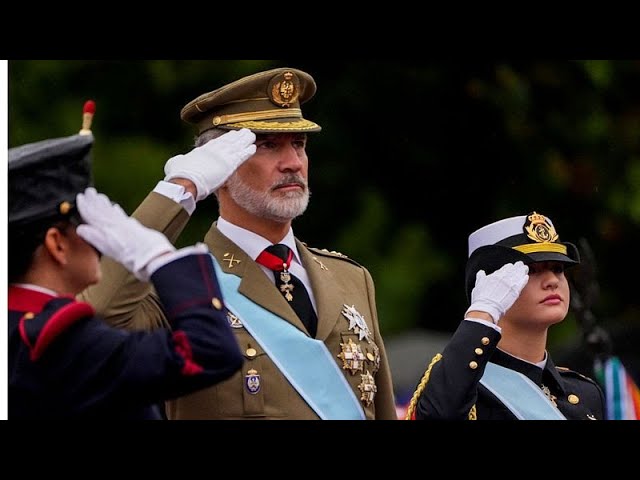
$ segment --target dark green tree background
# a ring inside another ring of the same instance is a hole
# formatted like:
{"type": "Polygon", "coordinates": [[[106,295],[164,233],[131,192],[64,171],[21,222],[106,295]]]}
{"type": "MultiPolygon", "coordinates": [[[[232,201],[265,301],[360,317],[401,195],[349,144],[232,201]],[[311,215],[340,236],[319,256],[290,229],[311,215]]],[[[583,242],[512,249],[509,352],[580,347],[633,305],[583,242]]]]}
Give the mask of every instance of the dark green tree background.
{"type": "MultiPolygon", "coordinates": [[[[537,212],[551,216],[563,241],[587,240],[595,253],[601,292],[593,313],[611,330],[619,333],[619,345],[640,329],[640,302],[637,255],[640,239],[640,62],[627,60],[567,61],[479,61],[335,60],[329,64],[310,60],[148,60],[140,61],[18,60],[9,62],[9,146],[75,133],[80,129],[82,105],[87,98],[96,100],[94,164],[95,185],[131,213],[162,176],[167,158],[190,150],[195,132],[178,118],[181,107],[193,98],[244,75],[283,65],[310,71],[318,83],[318,94],[303,107],[306,116],[322,125],[323,132],[311,135],[309,148],[312,199],[308,212],[294,223],[296,234],[310,245],[340,251],[368,267],[376,281],[380,320],[386,338],[416,328],[448,333],[455,329],[467,306],[463,285],[468,233],[501,217],[537,212]]],[[[179,242],[186,245],[200,239],[218,214],[212,197],[200,206],[179,242]]],[[[551,331],[551,349],[559,352],[580,342],[580,331],[573,315],[551,331]]]]}

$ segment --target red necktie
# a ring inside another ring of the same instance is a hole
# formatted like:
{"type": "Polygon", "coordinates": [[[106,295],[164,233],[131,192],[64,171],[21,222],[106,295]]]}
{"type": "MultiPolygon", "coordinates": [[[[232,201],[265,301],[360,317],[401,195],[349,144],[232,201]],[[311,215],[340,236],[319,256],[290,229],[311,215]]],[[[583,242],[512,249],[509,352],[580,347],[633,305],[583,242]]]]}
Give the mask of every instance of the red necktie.
{"type": "Polygon", "coordinates": [[[291,261],[293,257],[293,253],[289,247],[283,244],[277,244],[266,248],[257,258],[256,262],[260,263],[273,271],[275,277],[276,285],[302,321],[310,335],[315,338],[317,326],[317,318],[307,291],[303,283],[296,277],[288,271],[291,261]]]}

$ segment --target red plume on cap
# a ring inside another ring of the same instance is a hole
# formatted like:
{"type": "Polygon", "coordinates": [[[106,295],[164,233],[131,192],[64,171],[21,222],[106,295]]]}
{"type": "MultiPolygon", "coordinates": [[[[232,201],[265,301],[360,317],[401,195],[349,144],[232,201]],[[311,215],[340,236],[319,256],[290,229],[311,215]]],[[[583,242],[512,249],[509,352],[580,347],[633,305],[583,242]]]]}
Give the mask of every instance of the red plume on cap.
{"type": "Polygon", "coordinates": [[[83,110],[83,115],[82,128],[79,133],[81,135],[87,135],[91,134],[91,125],[93,117],[95,113],[96,107],[94,100],[87,100],[84,105],[83,110]]]}

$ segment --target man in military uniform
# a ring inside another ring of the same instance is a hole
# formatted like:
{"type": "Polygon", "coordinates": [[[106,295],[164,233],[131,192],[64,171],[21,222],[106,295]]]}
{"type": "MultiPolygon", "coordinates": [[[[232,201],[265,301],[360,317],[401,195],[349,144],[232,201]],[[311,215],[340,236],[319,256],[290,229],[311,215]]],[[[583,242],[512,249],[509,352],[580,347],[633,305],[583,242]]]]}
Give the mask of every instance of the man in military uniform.
{"type": "Polygon", "coordinates": [[[228,378],[242,367],[242,357],[227,321],[212,261],[204,244],[177,250],[161,233],[143,226],[90,186],[90,152],[93,136],[85,130],[80,134],[23,145],[9,150],[9,189],[8,390],[8,418],[78,418],[161,419],[158,402],[194,391],[228,378]],[[109,326],[97,316],[92,305],[73,299],[79,292],[100,279],[100,253],[108,255],[141,280],[153,282],[173,330],[164,329],[143,333],[126,332],[109,326]]]}
{"type": "MultiPolygon", "coordinates": [[[[294,236],[291,221],[304,213],[309,200],[307,134],[320,131],[322,127],[302,116],[301,105],[312,98],[316,91],[315,81],[308,73],[292,68],[280,68],[251,75],[195,98],[182,109],[181,118],[199,129],[195,150],[167,160],[164,177],[134,213],[141,222],[165,233],[175,241],[199,201],[214,193],[219,203],[219,216],[205,237],[224,287],[223,295],[230,312],[228,318],[245,358],[243,370],[221,384],[169,402],[167,410],[169,419],[396,419],[390,369],[379,329],[373,279],[367,269],[342,254],[309,247],[294,236]],[[241,164],[236,160],[238,152],[254,147],[253,157],[241,164]]],[[[81,296],[92,301],[113,324],[132,329],[158,327],[164,323],[164,313],[158,305],[152,287],[124,274],[120,267],[106,261],[104,280],[81,296]]]]}
{"type": "Polygon", "coordinates": [[[466,268],[466,293],[471,302],[463,320],[443,351],[432,359],[409,405],[407,419],[512,419],[587,420],[604,419],[604,399],[602,390],[596,382],[572,370],[555,366],[546,348],[548,329],[566,318],[570,304],[570,291],[564,269],[579,263],[579,255],[575,245],[561,241],[549,217],[533,212],[528,215],[507,218],[482,227],[469,236],[469,257],[466,268]]]}

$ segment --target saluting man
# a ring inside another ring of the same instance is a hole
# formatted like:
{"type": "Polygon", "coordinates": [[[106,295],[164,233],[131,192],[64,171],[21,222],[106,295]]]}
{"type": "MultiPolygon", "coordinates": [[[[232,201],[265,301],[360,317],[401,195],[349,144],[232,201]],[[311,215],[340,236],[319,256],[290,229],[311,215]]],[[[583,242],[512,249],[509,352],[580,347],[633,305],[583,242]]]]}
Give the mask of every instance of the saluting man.
{"type": "MultiPolygon", "coordinates": [[[[390,369],[379,327],[373,278],[365,267],[337,252],[311,248],[294,236],[292,221],[305,212],[309,201],[307,135],[322,130],[319,125],[303,117],[300,105],[314,97],[317,83],[308,73],[292,68],[278,68],[245,77],[194,99],[182,109],[181,118],[197,127],[196,149],[167,160],[164,178],[133,214],[143,223],[165,233],[175,241],[199,202],[214,192],[219,205],[219,215],[204,239],[215,260],[229,314],[228,319],[245,359],[243,369],[225,382],[170,402],[167,412],[170,419],[396,419],[390,369]],[[240,165],[237,156],[252,147],[252,157],[240,165]]],[[[121,268],[105,260],[103,281],[81,295],[98,306],[112,324],[130,328],[155,328],[164,324],[164,312],[158,307],[152,286],[123,275],[121,268]]]]}
{"type": "Polygon", "coordinates": [[[570,288],[564,271],[580,262],[577,248],[572,244],[561,240],[550,218],[536,212],[504,219],[482,227],[468,236],[469,256],[466,267],[466,293],[471,302],[463,320],[443,351],[432,359],[409,405],[407,418],[426,420],[564,420],[595,420],[604,418],[604,397],[600,386],[591,379],[567,368],[555,366],[546,348],[548,328],[565,320],[570,304],[570,288]]]}

